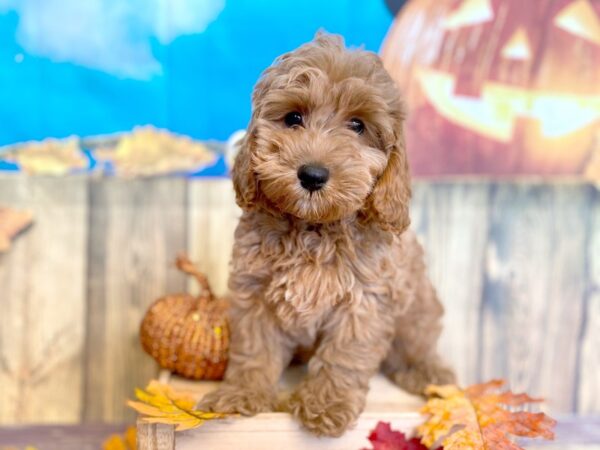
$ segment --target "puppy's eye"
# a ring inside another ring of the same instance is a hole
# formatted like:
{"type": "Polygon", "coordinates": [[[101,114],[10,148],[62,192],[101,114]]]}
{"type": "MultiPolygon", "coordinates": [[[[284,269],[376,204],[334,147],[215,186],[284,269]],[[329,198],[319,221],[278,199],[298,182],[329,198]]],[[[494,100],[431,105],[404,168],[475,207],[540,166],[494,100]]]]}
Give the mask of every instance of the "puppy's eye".
{"type": "Polygon", "coordinates": [[[303,122],[303,120],[302,116],[299,112],[295,111],[286,114],[284,118],[284,121],[287,127],[289,127],[302,126],[303,122]]]}
{"type": "Polygon", "coordinates": [[[353,118],[348,122],[348,127],[355,132],[360,135],[364,133],[365,127],[364,123],[360,119],[354,118],[353,118]]]}

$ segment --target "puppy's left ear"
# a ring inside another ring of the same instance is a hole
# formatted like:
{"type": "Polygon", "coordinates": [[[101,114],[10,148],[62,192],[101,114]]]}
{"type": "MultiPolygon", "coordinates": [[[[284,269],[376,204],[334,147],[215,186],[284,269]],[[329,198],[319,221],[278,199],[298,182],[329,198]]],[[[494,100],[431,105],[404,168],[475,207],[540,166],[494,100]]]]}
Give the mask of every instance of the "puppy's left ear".
{"type": "Polygon", "coordinates": [[[390,154],[386,168],[376,183],[371,194],[367,200],[367,206],[366,211],[367,219],[379,222],[386,229],[391,230],[397,233],[401,233],[407,229],[410,224],[409,210],[411,195],[410,175],[402,128],[402,119],[398,118],[398,125],[389,139],[392,141],[390,154]]]}

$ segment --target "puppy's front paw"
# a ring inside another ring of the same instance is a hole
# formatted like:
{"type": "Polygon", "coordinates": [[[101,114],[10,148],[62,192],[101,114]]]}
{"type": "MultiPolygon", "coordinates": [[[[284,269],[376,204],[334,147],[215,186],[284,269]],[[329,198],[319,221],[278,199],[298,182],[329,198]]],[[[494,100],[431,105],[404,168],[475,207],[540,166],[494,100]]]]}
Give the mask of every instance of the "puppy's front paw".
{"type": "Polygon", "coordinates": [[[396,384],[407,392],[418,395],[423,395],[427,386],[432,384],[437,385],[451,384],[455,383],[456,379],[453,371],[437,361],[431,362],[424,362],[417,364],[411,366],[405,370],[395,373],[392,378],[396,384]]]}
{"type": "Polygon", "coordinates": [[[355,422],[364,406],[364,400],[359,396],[339,390],[329,384],[320,384],[315,380],[303,382],[282,407],[299,420],[307,430],[314,434],[322,436],[339,437],[355,422]]]}
{"type": "Polygon", "coordinates": [[[239,413],[244,415],[251,416],[263,412],[274,411],[276,404],[276,395],[274,391],[270,391],[263,389],[254,389],[250,387],[224,383],[216,391],[206,394],[196,406],[200,410],[227,413],[239,413]]]}

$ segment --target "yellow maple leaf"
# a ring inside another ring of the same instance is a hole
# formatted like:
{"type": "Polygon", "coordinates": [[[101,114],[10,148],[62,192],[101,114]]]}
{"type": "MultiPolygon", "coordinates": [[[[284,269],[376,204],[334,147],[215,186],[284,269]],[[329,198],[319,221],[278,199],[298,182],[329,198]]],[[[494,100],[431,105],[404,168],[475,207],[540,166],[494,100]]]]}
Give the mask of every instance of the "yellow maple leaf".
{"type": "Polygon", "coordinates": [[[189,393],[174,390],[171,386],[166,385],[154,380],[149,383],[145,390],[139,389],[135,389],[136,396],[139,401],[128,401],[127,404],[138,412],[143,415],[142,419],[150,423],[158,423],[171,424],[176,426],[176,431],[180,431],[194,428],[202,425],[204,421],[225,418],[228,414],[200,411],[194,409],[196,402],[194,396],[189,393]]]}
{"type": "Polygon", "coordinates": [[[527,404],[542,401],[530,397],[526,394],[515,394],[509,391],[499,392],[505,382],[498,380],[494,380],[487,383],[475,385],[463,390],[453,385],[428,387],[426,394],[430,397],[421,412],[427,416],[427,420],[417,430],[423,444],[429,448],[441,443],[445,450],[479,449],[484,450],[516,450],[520,448],[510,440],[510,436],[527,437],[541,437],[547,439],[555,438],[552,430],[556,422],[543,413],[533,413],[522,411],[509,411],[505,407],[521,407],[527,404]]]}

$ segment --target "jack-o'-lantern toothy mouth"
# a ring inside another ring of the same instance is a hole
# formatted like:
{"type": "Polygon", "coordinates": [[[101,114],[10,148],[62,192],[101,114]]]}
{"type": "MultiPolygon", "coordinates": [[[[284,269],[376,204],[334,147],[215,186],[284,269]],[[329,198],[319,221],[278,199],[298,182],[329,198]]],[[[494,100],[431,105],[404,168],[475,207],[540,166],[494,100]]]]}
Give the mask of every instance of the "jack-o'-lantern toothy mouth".
{"type": "Polygon", "coordinates": [[[509,142],[513,137],[514,128],[518,118],[526,118],[536,120],[539,124],[541,134],[547,138],[559,138],[584,128],[600,119],[600,96],[592,96],[588,97],[535,90],[489,81],[483,84],[479,98],[455,95],[456,78],[452,75],[438,70],[421,68],[416,72],[421,88],[428,101],[438,113],[449,121],[459,125],[464,128],[498,141],[509,142]]]}

